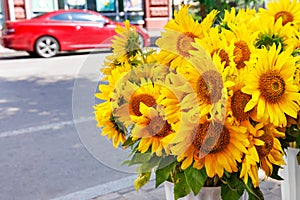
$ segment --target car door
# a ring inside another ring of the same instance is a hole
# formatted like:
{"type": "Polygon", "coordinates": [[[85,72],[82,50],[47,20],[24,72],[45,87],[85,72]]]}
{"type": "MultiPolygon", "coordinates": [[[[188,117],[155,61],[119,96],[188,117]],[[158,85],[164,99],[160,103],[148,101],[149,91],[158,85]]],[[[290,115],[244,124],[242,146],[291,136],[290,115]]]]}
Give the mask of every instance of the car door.
{"type": "Polygon", "coordinates": [[[100,17],[97,15],[91,13],[83,12],[71,12],[72,21],[75,25],[76,29],[74,36],[78,42],[79,43],[84,47],[87,48],[103,47],[107,47],[110,45],[108,45],[111,40],[114,33],[114,29],[107,26],[105,19],[100,17]]]}
{"type": "MultiPolygon", "coordinates": [[[[73,35],[72,33],[76,30],[74,24],[72,24],[71,17],[70,13],[66,12],[62,13],[59,13],[54,15],[49,18],[44,25],[45,25],[45,32],[44,34],[55,37],[59,42],[61,46],[62,50],[69,49],[73,44],[75,40],[73,39],[73,35]]],[[[43,24],[40,28],[42,29],[43,24]]]]}

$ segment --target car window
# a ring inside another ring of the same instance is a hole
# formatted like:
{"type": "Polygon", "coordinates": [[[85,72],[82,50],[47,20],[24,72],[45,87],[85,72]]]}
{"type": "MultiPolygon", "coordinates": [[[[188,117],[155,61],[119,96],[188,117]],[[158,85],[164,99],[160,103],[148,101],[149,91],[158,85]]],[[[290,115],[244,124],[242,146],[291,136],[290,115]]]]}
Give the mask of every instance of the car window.
{"type": "Polygon", "coordinates": [[[78,12],[73,12],[71,13],[72,19],[72,21],[79,22],[96,22],[105,23],[106,21],[105,19],[100,16],[95,15],[90,13],[78,12]]]}
{"type": "Polygon", "coordinates": [[[71,21],[71,17],[69,13],[60,13],[62,14],[58,14],[56,15],[51,17],[50,19],[52,20],[67,21],[71,21]]]}

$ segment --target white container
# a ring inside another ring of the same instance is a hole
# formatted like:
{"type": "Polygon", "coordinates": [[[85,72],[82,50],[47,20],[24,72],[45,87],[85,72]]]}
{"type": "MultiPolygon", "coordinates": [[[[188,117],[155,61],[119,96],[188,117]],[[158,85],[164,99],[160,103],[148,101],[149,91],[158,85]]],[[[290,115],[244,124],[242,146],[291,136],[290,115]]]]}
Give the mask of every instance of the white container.
{"type": "Polygon", "coordinates": [[[287,165],[285,166],[279,171],[281,176],[284,180],[281,183],[281,190],[282,200],[300,200],[300,165],[298,165],[298,161],[297,161],[296,157],[300,149],[292,148],[289,147],[286,151],[285,161],[287,165]]]}
{"type": "MultiPolygon", "coordinates": [[[[195,196],[192,191],[186,196],[178,199],[181,200],[221,200],[221,187],[202,187],[199,193],[195,196]]],[[[166,200],[174,200],[174,194],[173,192],[174,188],[174,184],[166,181],[165,183],[164,181],[164,186],[165,190],[166,200]]],[[[240,198],[239,200],[248,200],[248,194],[249,193],[245,192],[244,193],[240,198]]]]}

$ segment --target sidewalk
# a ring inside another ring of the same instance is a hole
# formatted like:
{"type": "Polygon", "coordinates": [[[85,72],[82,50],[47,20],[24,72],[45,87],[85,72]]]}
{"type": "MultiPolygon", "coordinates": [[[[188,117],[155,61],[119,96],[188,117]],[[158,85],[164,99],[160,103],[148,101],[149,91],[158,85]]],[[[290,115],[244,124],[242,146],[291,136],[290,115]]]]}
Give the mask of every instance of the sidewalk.
{"type": "MultiPolygon", "coordinates": [[[[155,184],[154,180],[148,183],[137,192],[135,191],[134,187],[131,187],[114,192],[110,193],[91,199],[92,200],[166,200],[165,192],[163,184],[157,188],[155,188],[155,184]]],[[[264,195],[265,200],[281,200],[281,192],[280,181],[279,181],[272,179],[268,179],[268,181],[262,181],[260,185],[260,187],[264,195]]]]}

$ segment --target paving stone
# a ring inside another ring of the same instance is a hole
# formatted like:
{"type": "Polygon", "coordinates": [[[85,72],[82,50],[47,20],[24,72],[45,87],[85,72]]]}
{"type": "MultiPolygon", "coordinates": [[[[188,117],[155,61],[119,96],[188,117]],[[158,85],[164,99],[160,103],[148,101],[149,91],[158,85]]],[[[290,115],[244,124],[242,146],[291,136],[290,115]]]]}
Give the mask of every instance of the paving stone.
{"type": "Polygon", "coordinates": [[[104,195],[98,197],[92,200],[120,200],[121,197],[123,197],[119,194],[115,192],[116,193],[111,193],[104,195]]]}
{"type": "Polygon", "coordinates": [[[134,187],[130,187],[128,188],[122,189],[117,192],[121,195],[122,195],[126,193],[128,193],[136,190],[135,189],[134,187]]]}
{"type": "Polygon", "coordinates": [[[166,200],[165,192],[164,187],[160,187],[162,188],[153,189],[155,190],[153,190],[148,192],[153,196],[155,196],[157,200],[166,200]]]}
{"type": "Polygon", "coordinates": [[[141,190],[137,192],[136,191],[130,192],[126,194],[123,195],[124,200],[154,200],[157,198],[148,192],[141,190]]]}

